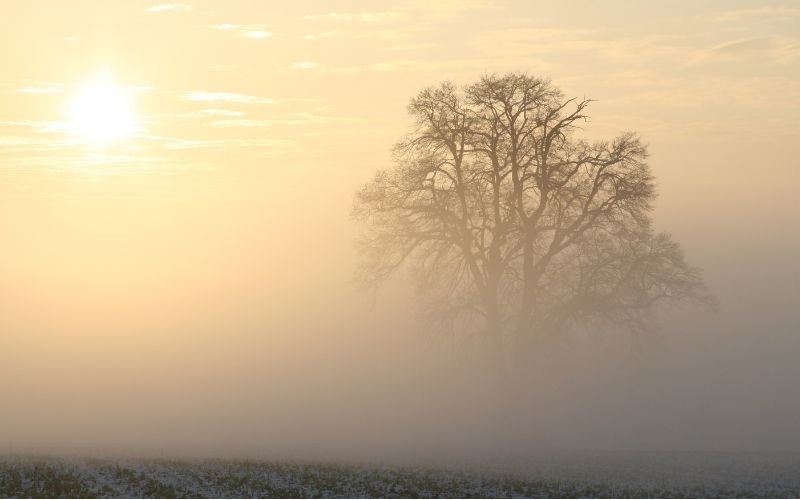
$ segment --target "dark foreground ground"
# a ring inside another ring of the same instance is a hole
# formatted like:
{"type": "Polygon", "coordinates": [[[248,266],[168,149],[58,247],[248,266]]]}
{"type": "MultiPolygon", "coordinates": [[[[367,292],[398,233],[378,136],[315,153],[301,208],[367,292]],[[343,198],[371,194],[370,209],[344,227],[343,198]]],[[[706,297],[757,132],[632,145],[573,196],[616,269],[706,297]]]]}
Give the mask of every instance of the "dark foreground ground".
{"type": "Polygon", "coordinates": [[[183,498],[187,497],[236,498],[271,497],[536,497],[540,498],[557,497],[665,497],[672,498],[727,497],[800,498],[800,454],[755,454],[739,455],[717,454],[637,453],[608,453],[557,454],[546,458],[480,468],[473,466],[426,468],[239,461],[156,461],[121,459],[91,459],[11,456],[0,457],[0,497],[131,498],[183,498]]]}

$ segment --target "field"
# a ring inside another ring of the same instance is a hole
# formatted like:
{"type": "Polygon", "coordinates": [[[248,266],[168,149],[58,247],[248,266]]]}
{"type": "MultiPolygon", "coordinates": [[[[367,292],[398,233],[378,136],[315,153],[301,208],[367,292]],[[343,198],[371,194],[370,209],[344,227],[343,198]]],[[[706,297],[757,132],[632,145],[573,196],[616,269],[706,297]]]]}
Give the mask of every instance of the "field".
{"type": "Polygon", "coordinates": [[[558,497],[774,497],[800,497],[800,454],[710,454],[617,452],[607,453],[557,454],[547,458],[493,467],[453,466],[429,468],[393,466],[337,465],[290,462],[234,461],[184,461],[45,457],[41,456],[0,456],[0,497],[64,497],[69,498],[102,497],[167,498],[203,497],[222,498],[283,497],[531,497],[539,498],[558,497]]]}

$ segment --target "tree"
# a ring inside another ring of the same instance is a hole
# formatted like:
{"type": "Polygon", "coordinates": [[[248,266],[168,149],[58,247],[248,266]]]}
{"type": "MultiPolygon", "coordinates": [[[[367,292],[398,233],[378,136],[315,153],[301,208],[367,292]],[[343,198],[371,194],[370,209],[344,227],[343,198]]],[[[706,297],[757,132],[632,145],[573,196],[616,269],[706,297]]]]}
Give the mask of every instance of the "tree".
{"type": "Polygon", "coordinates": [[[712,303],[698,270],[688,266],[678,244],[652,230],[650,215],[656,191],[647,162],[647,148],[634,133],[626,133],[609,142],[590,143],[577,136],[578,126],[588,120],[589,99],[567,98],[548,81],[522,74],[483,77],[479,82],[461,89],[449,83],[421,91],[407,106],[415,125],[412,132],[394,148],[395,167],[381,171],[358,192],[353,215],[366,227],[359,241],[359,280],[374,288],[403,266],[412,269],[428,320],[447,327],[479,334],[489,340],[496,360],[502,363],[510,349],[518,350],[542,338],[559,335],[578,328],[623,327],[639,332],[646,328],[656,306],[685,300],[712,303]]]}

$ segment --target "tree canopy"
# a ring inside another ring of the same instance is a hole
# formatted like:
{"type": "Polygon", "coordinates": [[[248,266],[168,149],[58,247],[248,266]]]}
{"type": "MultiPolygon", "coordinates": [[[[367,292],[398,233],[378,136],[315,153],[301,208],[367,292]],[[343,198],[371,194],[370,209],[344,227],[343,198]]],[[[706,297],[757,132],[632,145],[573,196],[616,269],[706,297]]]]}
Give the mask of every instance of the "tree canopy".
{"type": "Polygon", "coordinates": [[[712,302],[698,270],[687,265],[680,247],[668,234],[654,232],[651,221],[652,203],[657,193],[647,161],[647,149],[637,135],[629,132],[609,141],[589,142],[579,137],[580,126],[587,122],[591,99],[567,98],[549,81],[524,74],[491,75],[463,88],[447,83],[422,90],[407,106],[415,126],[394,149],[394,167],[381,171],[357,193],[353,215],[365,227],[358,244],[360,256],[359,277],[366,286],[376,287],[400,268],[409,268],[419,289],[423,311],[435,324],[486,336],[498,353],[533,340],[563,334],[578,327],[621,327],[643,331],[656,307],[678,301],[712,302]]]}

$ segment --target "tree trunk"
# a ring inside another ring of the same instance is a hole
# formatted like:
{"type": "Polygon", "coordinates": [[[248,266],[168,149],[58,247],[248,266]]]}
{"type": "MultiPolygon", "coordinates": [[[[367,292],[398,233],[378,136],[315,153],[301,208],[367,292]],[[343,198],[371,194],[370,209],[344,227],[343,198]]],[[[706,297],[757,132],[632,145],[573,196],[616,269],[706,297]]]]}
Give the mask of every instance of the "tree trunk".
{"type": "Polygon", "coordinates": [[[496,307],[494,311],[490,311],[488,321],[487,319],[489,333],[491,337],[491,359],[494,375],[493,375],[501,385],[507,376],[507,363],[502,328],[499,313],[496,307]]]}

